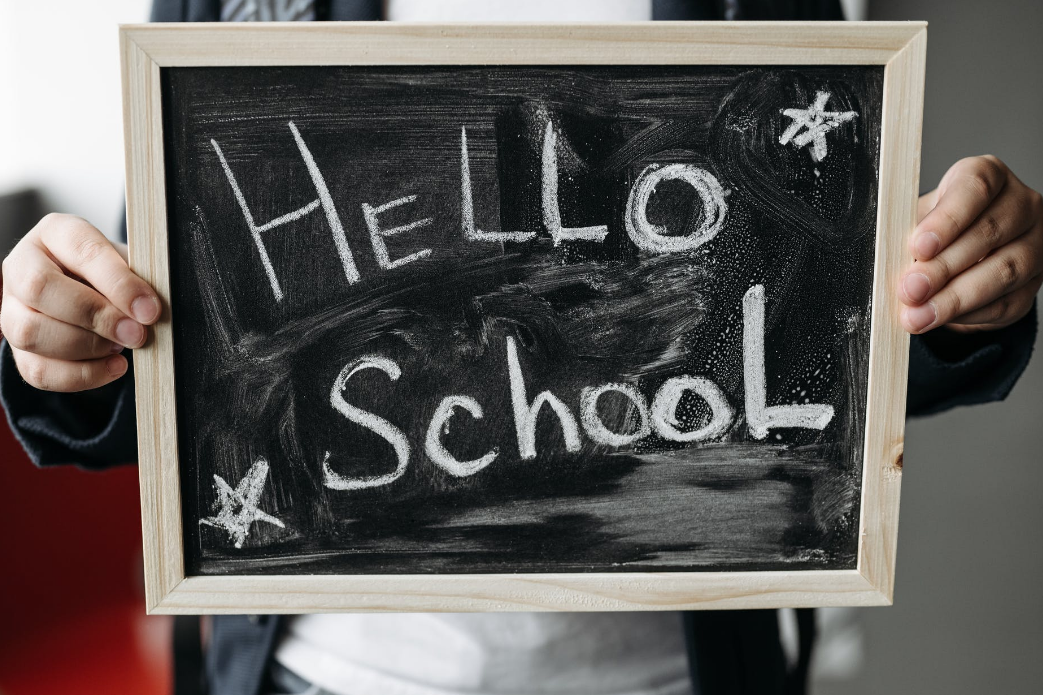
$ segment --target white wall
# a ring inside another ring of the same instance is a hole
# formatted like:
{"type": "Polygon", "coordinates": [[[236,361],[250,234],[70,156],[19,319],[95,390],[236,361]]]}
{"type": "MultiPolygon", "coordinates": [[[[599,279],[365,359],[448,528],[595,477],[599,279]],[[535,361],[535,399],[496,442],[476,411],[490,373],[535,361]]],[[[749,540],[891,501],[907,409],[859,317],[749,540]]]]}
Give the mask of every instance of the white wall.
{"type": "Polygon", "coordinates": [[[145,21],[151,0],[0,0],[0,194],[30,186],[40,188],[49,209],[80,214],[109,234],[115,233],[122,213],[124,166],[117,24],[145,21]]]}

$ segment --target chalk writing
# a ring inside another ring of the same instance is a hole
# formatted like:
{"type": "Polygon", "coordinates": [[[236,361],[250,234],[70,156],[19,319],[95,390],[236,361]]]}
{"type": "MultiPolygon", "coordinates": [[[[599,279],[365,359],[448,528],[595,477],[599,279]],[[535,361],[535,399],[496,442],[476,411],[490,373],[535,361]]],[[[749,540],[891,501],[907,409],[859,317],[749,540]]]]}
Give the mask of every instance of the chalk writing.
{"type": "Polygon", "coordinates": [[[455,476],[462,477],[472,475],[485,468],[495,460],[499,452],[499,448],[494,448],[480,458],[467,461],[459,461],[448,451],[442,442],[441,435],[449,432],[449,421],[455,408],[463,408],[475,419],[482,419],[483,410],[477,400],[468,396],[455,395],[445,397],[437,408],[428,428],[425,443],[425,452],[431,461],[455,476]]]}
{"type": "Polygon", "coordinates": [[[258,458],[234,490],[222,476],[214,475],[214,487],[218,495],[217,505],[218,509],[217,514],[199,520],[200,524],[222,529],[226,532],[237,549],[242,547],[253,524],[257,522],[265,522],[281,528],[285,527],[281,520],[259,509],[259,502],[269,470],[268,460],[262,458],[258,458]]]}
{"type": "Polygon", "coordinates": [[[826,134],[843,124],[854,119],[858,114],[853,111],[826,111],[825,107],[831,96],[829,92],[819,91],[813,104],[807,109],[788,108],[781,112],[792,121],[780,138],[780,144],[786,145],[792,141],[793,145],[799,148],[809,145],[812,159],[817,162],[824,160],[828,153],[826,134]]]}
{"type": "MultiPolygon", "coordinates": [[[[613,447],[630,446],[654,432],[672,442],[694,443],[718,440],[731,428],[736,415],[721,388],[705,377],[685,375],[671,378],[662,384],[649,405],[644,395],[633,385],[616,382],[582,389],[579,406],[582,428],[595,443],[613,447]],[[609,392],[621,393],[632,403],[640,423],[633,433],[619,433],[607,429],[597,413],[597,399],[609,392]],[[676,411],[686,392],[701,398],[710,409],[710,421],[693,431],[682,431],[676,411]]],[[[811,403],[767,406],[764,355],[764,286],[756,285],[746,292],[743,301],[743,347],[747,421],[752,437],[763,440],[773,428],[823,429],[833,420],[834,410],[831,405],[811,403]]],[[[370,355],[345,365],[331,391],[331,405],[345,417],[380,436],[393,446],[398,462],[396,469],[388,474],[364,478],[346,478],[332,471],[329,450],[325,452],[322,464],[325,486],[335,490],[354,490],[388,485],[401,477],[408,467],[411,449],[406,434],[392,422],[348,403],[343,394],[352,375],[371,367],[385,372],[394,382],[403,374],[398,364],[387,357],[370,355]]],[[[508,379],[519,459],[533,460],[538,454],[536,435],[538,418],[545,405],[557,419],[567,452],[579,452],[582,446],[580,426],[570,407],[550,390],[541,391],[530,402],[516,342],[513,336],[505,337],[508,379]]],[[[465,409],[476,421],[483,417],[482,405],[470,395],[453,395],[443,398],[427,426],[424,450],[430,460],[456,477],[471,476],[493,463],[500,451],[496,447],[478,459],[459,462],[441,442],[455,408],[465,409]]]]}
{"type": "Polygon", "coordinates": [[[187,571],[191,574],[335,573],[350,574],[856,569],[873,283],[883,70],[882,66],[361,66],[161,68],[179,454],[187,571]]]}
{"type": "Polygon", "coordinates": [[[563,226],[558,201],[558,189],[559,179],[556,150],[557,140],[552,123],[548,122],[545,131],[542,150],[542,195],[544,224],[556,245],[560,245],[563,241],[572,240],[603,241],[608,233],[608,227],[604,225],[572,228],[563,226]]]}
{"type": "Polygon", "coordinates": [[[723,226],[727,209],[724,190],[714,176],[703,169],[687,164],[674,164],[663,166],[652,164],[643,170],[631,190],[626,209],[625,218],[626,229],[631,240],[641,249],[656,253],[692,251],[714,238],[723,226]],[[652,224],[647,217],[647,207],[657,185],[668,180],[678,180],[689,184],[697,193],[702,203],[702,218],[694,232],[684,236],[671,236],[663,226],[652,224]]]}
{"type": "MultiPolygon", "coordinates": [[[[655,253],[692,251],[714,238],[722,227],[727,212],[726,193],[714,176],[705,170],[688,164],[674,164],[663,166],[652,164],[645,169],[634,183],[626,206],[625,225],[631,240],[641,249],[655,253]],[[692,187],[702,203],[702,219],[692,233],[679,236],[670,235],[667,229],[648,220],[647,208],[657,185],[670,180],[683,181],[692,187]]],[[[323,176],[294,123],[289,125],[319,196],[318,200],[261,226],[256,225],[235,178],[216,139],[210,141],[220,161],[245,218],[277,302],[283,298],[283,292],[259,233],[301,218],[321,205],[327,216],[348,281],[356,283],[360,278],[343,226],[323,176]]],[[[608,232],[607,224],[581,227],[563,227],[558,200],[558,172],[555,135],[552,124],[548,122],[543,140],[541,178],[543,221],[556,246],[568,241],[603,242],[608,232]]],[[[425,249],[391,261],[384,238],[432,225],[433,218],[429,217],[388,229],[381,228],[378,216],[390,209],[416,201],[417,195],[408,195],[377,206],[362,202],[361,208],[379,268],[391,270],[431,256],[433,249],[425,249]]],[[[535,238],[536,231],[494,232],[482,231],[475,226],[473,200],[466,131],[464,126],[461,131],[461,225],[464,236],[470,241],[518,242],[535,238]]]]}
{"type": "Polygon", "coordinates": [[[394,261],[390,259],[387,247],[383,239],[385,237],[399,234],[432,224],[433,219],[429,217],[389,229],[382,229],[379,224],[378,215],[392,208],[416,201],[416,195],[411,195],[374,207],[364,203],[362,207],[364,216],[370,235],[374,254],[381,268],[388,269],[393,269],[413,261],[427,257],[432,253],[431,249],[424,249],[394,261]]]}
{"type": "Polygon", "coordinates": [[[461,222],[464,235],[468,240],[497,242],[514,241],[518,242],[533,239],[536,235],[535,231],[491,232],[483,231],[477,228],[475,222],[473,197],[467,141],[466,126],[461,126],[461,222]]]}
{"type": "Polygon", "coordinates": [[[398,479],[404,474],[410,457],[410,445],[404,433],[397,427],[385,419],[349,404],[345,399],[343,392],[352,376],[365,369],[377,369],[384,372],[394,381],[401,377],[401,369],[394,361],[380,356],[372,356],[363,357],[345,366],[338,376],[330,393],[331,404],[334,409],[346,418],[376,433],[385,439],[393,446],[398,462],[395,470],[387,474],[363,478],[344,478],[333,472],[329,464],[330,452],[325,453],[322,465],[325,486],[335,490],[355,490],[383,486],[398,479]]]}

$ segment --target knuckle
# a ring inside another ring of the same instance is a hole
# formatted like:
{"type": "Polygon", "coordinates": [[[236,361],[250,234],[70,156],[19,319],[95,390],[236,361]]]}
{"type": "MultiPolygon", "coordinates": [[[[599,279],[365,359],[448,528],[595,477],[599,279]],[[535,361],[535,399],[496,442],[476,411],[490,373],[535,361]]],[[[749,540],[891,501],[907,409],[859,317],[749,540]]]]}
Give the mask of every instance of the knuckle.
{"type": "Polygon", "coordinates": [[[1029,208],[1033,217],[1037,219],[1043,216],[1043,194],[1034,190],[1030,190],[1029,203],[1029,208]]]}
{"type": "Polygon", "coordinates": [[[113,297],[126,297],[128,300],[140,293],[137,287],[137,277],[124,266],[120,265],[118,271],[112,273],[112,277],[109,280],[109,289],[106,291],[113,297]]]}
{"type": "Polygon", "coordinates": [[[75,256],[82,264],[89,265],[99,258],[105,251],[104,243],[85,231],[80,231],[72,240],[73,247],[72,249],[75,256]]]}
{"type": "Polygon", "coordinates": [[[998,246],[1001,242],[1003,238],[1003,228],[1000,222],[994,214],[983,214],[976,226],[977,233],[981,239],[990,249],[998,246]]]}
{"type": "Polygon", "coordinates": [[[982,157],[974,156],[968,156],[958,160],[948,171],[955,177],[967,175],[977,170],[982,157]]]}
{"type": "Polygon", "coordinates": [[[35,352],[39,346],[39,321],[35,318],[30,316],[16,322],[12,327],[6,328],[4,332],[9,341],[14,347],[27,352],[35,352]]]}
{"type": "Polygon", "coordinates": [[[942,207],[937,208],[939,214],[944,218],[944,222],[949,228],[949,233],[953,239],[954,238],[959,235],[963,228],[963,225],[949,209],[942,207]]]}
{"type": "Polygon", "coordinates": [[[990,176],[986,168],[978,168],[966,176],[966,182],[975,197],[986,199],[990,199],[995,196],[997,185],[990,176]]]}
{"type": "Polygon", "coordinates": [[[26,302],[32,305],[39,304],[46,294],[49,285],[52,279],[50,273],[42,269],[35,269],[28,272],[19,284],[23,293],[26,302]]]}
{"type": "Polygon", "coordinates": [[[997,269],[997,276],[1000,286],[1004,292],[1009,292],[1015,288],[1021,275],[1020,269],[1020,265],[1016,259],[1012,257],[1005,257],[999,263],[997,269]]]}
{"type": "Polygon", "coordinates": [[[923,264],[925,273],[929,279],[932,288],[936,290],[944,285],[952,276],[952,270],[951,263],[945,253],[928,262],[923,264]]]}
{"type": "Polygon", "coordinates": [[[56,212],[50,212],[42,217],[30,233],[37,237],[47,245],[53,244],[54,239],[62,239],[79,228],[85,220],[75,215],[56,212]]]}
{"type": "Polygon", "coordinates": [[[64,223],[68,215],[55,212],[50,212],[43,216],[37,224],[37,227],[49,227],[58,226],[64,223]]]}
{"type": "Polygon", "coordinates": [[[985,323],[1000,323],[1009,317],[1012,312],[1013,304],[1012,298],[1008,295],[1002,297],[994,302],[988,309],[985,323]]]}
{"type": "Polygon", "coordinates": [[[1006,179],[1007,173],[1007,169],[1003,162],[998,158],[992,155],[985,155],[980,158],[982,168],[986,176],[994,186],[1000,184],[1006,179]]]}
{"type": "Polygon", "coordinates": [[[49,376],[46,366],[43,360],[36,358],[23,358],[18,364],[19,370],[26,382],[38,389],[48,389],[50,385],[48,380],[49,376]]]}
{"type": "Polygon", "coordinates": [[[988,167],[999,179],[1005,179],[1010,172],[1009,167],[997,156],[990,154],[985,154],[980,157],[986,167],[988,167]]]}
{"type": "Polygon", "coordinates": [[[94,386],[96,379],[92,363],[86,362],[81,362],[79,366],[78,373],[76,380],[76,386],[80,389],[88,389],[94,386]]]}

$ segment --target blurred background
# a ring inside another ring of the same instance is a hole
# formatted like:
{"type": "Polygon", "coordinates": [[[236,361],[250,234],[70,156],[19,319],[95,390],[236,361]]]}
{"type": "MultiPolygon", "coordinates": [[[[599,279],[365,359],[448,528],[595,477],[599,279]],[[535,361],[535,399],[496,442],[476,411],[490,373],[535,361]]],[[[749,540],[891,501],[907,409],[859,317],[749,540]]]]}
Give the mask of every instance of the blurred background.
{"type": "MultiPolygon", "coordinates": [[[[1043,360],[1037,355],[1008,401],[908,423],[895,606],[855,611],[853,622],[833,612],[820,615],[826,634],[817,654],[812,692],[818,695],[878,693],[1039,693],[1043,679],[1043,541],[1043,360]]],[[[34,470],[4,424],[0,423],[0,553],[0,694],[13,695],[120,693],[159,694],[169,692],[169,621],[162,617],[145,617],[141,587],[140,528],[136,471],[132,467],[99,474],[70,469],[34,470]]],[[[117,24],[145,20],[150,0],[108,0],[104,2],[0,0],[0,257],[47,211],[78,213],[113,235],[123,212],[123,157],[117,24]]],[[[875,20],[927,20],[930,24],[921,190],[932,189],[948,167],[961,157],[989,152],[1001,158],[1028,185],[1043,190],[1043,3],[1038,0],[870,0],[866,10],[858,0],[844,0],[849,10],[875,20]]]]}

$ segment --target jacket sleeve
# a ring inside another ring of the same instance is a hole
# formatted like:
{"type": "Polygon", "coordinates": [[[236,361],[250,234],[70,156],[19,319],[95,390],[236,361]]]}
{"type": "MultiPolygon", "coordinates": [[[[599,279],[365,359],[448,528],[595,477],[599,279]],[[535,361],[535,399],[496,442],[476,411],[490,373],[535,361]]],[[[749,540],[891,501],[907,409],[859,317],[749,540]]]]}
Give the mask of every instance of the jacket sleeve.
{"type": "MultiPolygon", "coordinates": [[[[17,370],[10,347],[4,339],[0,344],[0,403],[5,411],[12,430],[34,464],[41,466],[72,464],[85,469],[96,470],[136,461],[137,449],[133,379],[130,365],[125,376],[101,388],[79,393],[55,393],[38,390],[26,383],[17,370]]],[[[129,349],[125,351],[128,361],[132,360],[129,349]]]]}
{"type": "Polygon", "coordinates": [[[1026,367],[1032,353],[1037,331],[1037,305],[1019,321],[1001,330],[962,335],[942,328],[920,336],[913,336],[910,349],[907,414],[911,416],[922,416],[937,413],[957,406],[978,404],[1002,400],[1007,396],[1026,367]]]}

